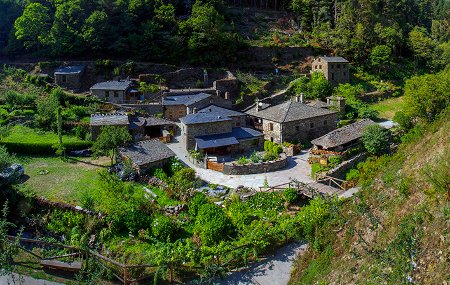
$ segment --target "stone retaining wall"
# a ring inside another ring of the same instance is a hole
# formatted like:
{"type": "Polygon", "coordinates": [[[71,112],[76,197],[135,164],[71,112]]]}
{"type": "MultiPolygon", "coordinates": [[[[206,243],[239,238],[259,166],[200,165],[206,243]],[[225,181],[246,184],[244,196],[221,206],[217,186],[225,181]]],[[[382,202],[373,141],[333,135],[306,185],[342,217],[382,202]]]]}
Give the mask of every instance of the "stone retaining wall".
{"type": "Polygon", "coordinates": [[[272,172],[283,168],[287,166],[288,163],[286,154],[281,154],[280,158],[274,161],[265,162],[259,163],[251,163],[243,165],[240,165],[234,162],[224,163],[224,169],[223,173],[229,175],[242,175],[262,173],[268,172],[272,172]]]}
{"type": "Polygon", "coordinates": [[[368,154],[364,152],[357,155],[350,159],[343,162],[334,168],[328,171],[325,175],[339,179],[345,179],[345,175],[347,171],[355,166],[360,162],[364,161],[368,156],[368,154]]]}

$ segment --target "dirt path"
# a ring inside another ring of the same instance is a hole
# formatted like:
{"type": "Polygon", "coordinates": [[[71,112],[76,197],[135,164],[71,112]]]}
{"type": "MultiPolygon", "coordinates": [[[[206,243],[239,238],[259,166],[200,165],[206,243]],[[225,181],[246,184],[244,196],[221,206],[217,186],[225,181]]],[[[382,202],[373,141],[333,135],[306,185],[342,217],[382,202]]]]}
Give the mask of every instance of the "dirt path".
{"type": "Polygon", "coordinates": [[[225,285],[245,285],[249,284],[262,285],[287,285],[290,278],[293,263],[297,256],[303,253],[307,247],[307,243],[292,243],[280,249],[273,255],[260,262],[250,265],[249,268],[236,272],[229,273],[225,279],[218,281],[218,284],[225,285]]]}

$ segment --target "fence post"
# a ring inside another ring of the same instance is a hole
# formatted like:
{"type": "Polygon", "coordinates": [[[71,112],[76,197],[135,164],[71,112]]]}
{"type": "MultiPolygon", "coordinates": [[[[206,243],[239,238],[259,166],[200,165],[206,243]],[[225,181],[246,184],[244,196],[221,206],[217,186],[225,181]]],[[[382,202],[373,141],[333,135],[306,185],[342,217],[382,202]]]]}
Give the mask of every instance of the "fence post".
{"type": "Polygon", "coordinates": [[[124,285],[128,285],[128,270],[126,266],[124,268],[124,275],[123,282],[124,280],[124,285]]]}

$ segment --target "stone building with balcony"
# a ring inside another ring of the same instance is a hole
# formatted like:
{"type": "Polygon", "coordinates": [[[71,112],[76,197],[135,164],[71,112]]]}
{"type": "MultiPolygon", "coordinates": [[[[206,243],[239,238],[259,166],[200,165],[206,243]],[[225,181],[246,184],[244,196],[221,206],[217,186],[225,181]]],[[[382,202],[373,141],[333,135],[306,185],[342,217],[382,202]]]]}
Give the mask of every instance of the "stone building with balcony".
{"type": "Polygon", "coordinates": [[[349,61],[341,57],[333,57],[323,56],[315,59],[312,63],[312,67],[311,72],[321,72],[325,77],[333,86],[337,86],[338,84],[345,83],[350,83],[350,78],[349,61]]]}

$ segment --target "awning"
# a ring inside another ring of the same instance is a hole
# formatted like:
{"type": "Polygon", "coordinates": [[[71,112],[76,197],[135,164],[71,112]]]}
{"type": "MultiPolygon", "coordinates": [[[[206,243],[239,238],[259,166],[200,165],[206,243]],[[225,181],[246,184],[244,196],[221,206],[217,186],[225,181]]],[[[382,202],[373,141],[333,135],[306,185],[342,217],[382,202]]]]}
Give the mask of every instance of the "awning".
{"type": "Polygon", "coordinates": [[[197,145],[198,148],[201,149],[213,148],[227,146],[239,144],[238,140],[234,137],[222,137],[208,136],[205,136],[201,137],[195,138],[197,145]]]}

